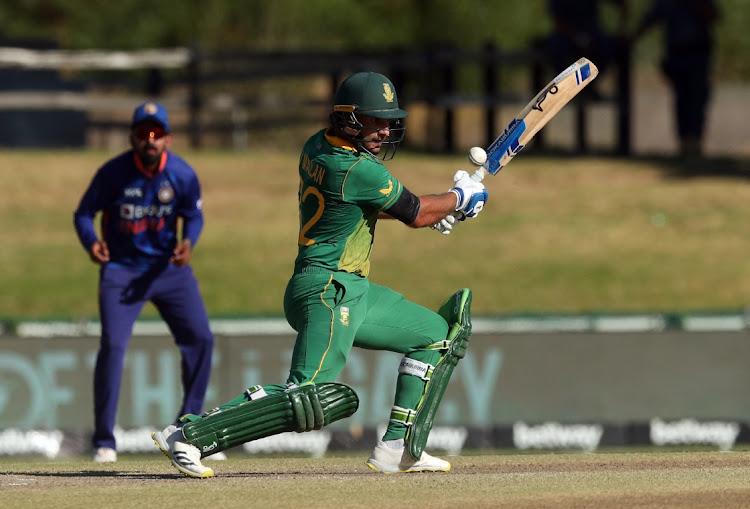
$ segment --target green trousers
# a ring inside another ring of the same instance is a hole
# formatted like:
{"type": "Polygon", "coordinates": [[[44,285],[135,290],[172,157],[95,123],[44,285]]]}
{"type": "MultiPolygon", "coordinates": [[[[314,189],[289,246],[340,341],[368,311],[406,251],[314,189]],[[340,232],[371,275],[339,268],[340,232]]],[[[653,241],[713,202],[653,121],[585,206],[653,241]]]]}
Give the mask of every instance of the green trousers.
{"type": "MultiPolygon", "coordinates": [[[[371,283],[368,279],[344,272],[312,272],[293,275],[287,287],[284,300],[285,317],[297,334],[288,381],[297,384],[334,382],[344,367],[352,347],[375,350],[393,351],[422,362],[435,365],[440,357],[439,351],[423,349],[428,345],[447,338],[448,323],[435,312],[407,300],[400,294],[386,287],[371,283]]],[[[397,373],[394,366],[394,376],[398,376],[394,405],[404,408],[416,409],[426,383],[418,377],[397,373]]],[[[404,438],[407,426],[390,420],[384,440],[404,438]]],[[[225,410],[248,400],[248,396],[244,393],[220,408],[225,410]]],[[[269,395],[286,389],[284,385],[270,384],[262,386],[269,395]]]]}

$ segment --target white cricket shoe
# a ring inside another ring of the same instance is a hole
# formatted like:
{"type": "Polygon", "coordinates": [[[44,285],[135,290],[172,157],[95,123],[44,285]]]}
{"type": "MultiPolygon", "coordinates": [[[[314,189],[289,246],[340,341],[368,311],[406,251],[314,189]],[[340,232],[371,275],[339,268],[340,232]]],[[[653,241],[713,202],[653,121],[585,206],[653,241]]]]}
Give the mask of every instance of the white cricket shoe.
{"type": "Polygon", "coordinates": [[[98,447],[94,452],[92,459],[93,462],[98,463],[112,463],[117,461],[117,454],[116,450],[111,448],[105,447],[98,447]]]}
{"type": "Polygon", "coordinates": [[[169,458],[174,466],[181,472],[187,476],[198,478],[207,478],[214,476],[214,471],[210,468],[206,467],[201,464],[201,454],[198,448],[183,441],[184,437],[182,433],[182,429],[172,424],[166,427],[163,431],[159,431],[152,433],[152,438],[161,451],[169,458]]]}
{"type": "Polygon", "coordinates": [[[395,449],[390,447],[383,441],[379,440],[371,456],[366,463],[370,468],[383,473],[416,472],[424,472],[428,471],[437,472],[449,472],[451,467],[450,463],[441,459],[431,456],[424,451],[419,460],[414,460],[404,446],[395,449]]]}

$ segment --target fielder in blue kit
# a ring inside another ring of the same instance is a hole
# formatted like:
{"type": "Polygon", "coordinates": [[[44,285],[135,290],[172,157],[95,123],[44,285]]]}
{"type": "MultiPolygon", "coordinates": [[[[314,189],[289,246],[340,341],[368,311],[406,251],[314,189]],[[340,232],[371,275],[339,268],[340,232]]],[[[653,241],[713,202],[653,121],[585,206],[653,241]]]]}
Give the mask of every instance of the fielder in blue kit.
{"type": "Polygon", "coordinates": [[[188,413],[201,414],[210,375],[214,340],[198,284],[189,263],[203,226],[201,192],[198,178],[189,164],[168,150],[171,140],[167,113],[163,106],[149,101],[134,110],[130,138],[131,149],[105,163],[95,174],[74,215],[75,228],[81,243],[94,262],[101,265],[99,283],[99,308],[102,330],[94,377],[94,402],[95,428],[92,441],[95,462],[113,462],[117,459],[114,428],[125,354],[134,323],[146,302],[151,301],[172,332],[182,357],[181,369],[184,397],[178,416],[188,413]],[[101,211],[101,240],[94,227],[94,216],[101,211]],[[178,236],[178,218],[182,218],[182,230],[178,236]]]}

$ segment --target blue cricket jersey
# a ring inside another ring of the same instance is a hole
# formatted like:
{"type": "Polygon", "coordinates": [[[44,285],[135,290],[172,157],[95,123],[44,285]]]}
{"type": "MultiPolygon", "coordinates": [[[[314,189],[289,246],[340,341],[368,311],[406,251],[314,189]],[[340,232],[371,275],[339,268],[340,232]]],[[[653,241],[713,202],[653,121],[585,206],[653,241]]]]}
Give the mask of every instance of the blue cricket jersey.
{"type": "Polygon", "coordinates": [[[177,239],[177,217],[184,217],[183,237],[190,240],[195,247],[203,225],[203,220],[200,185],[194,170],[182,159],[173,153],[164,150],[158,171],[152,177],[144,169],[131,149],[107,162],[96,172],[74,215],[74,223],[80,242],[88,253],[97,238],[93,222],[95,215],[102,210],[101,224],[102,238],[107,243],[110,254],[110,266],[125,267],[144,271],[156,266],[165,265],[173,254],[177,239]]]}

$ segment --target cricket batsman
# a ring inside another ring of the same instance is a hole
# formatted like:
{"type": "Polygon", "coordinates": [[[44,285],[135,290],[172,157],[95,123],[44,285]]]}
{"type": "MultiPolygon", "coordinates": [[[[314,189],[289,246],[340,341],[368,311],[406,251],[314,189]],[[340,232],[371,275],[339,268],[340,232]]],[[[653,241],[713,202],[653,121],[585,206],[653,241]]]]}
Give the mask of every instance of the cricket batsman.
{"type": "Polygon", "coordinates": [[[352,347],[398,352],[404,356],[398,368],[395,399],[384,436],[377,443],[366,464],[377,472],[450,471],[450,463],[423,452],[441,399],[456,364],[465,354],[471,332],[470,309],[471,291],[464,288],[452,294],[436,312],[406,300],[402,294],[368,280],[375,229],[378,219],[396,219],[413,228],[432,227],[449,234],[457,218],[476,218],[489,197],[485,187],[461,170],[455,176],[448,192],[418,197],[407,189],[382,164],[394,156],[404,136],[406,111],[400,109],[393,84],[386,76],[372,72],[359,72],[348,77],[336,92],[329,126],[314,134],[303,147],[299,161],[299,218],[298,253],[284,299],[285,318],[297,333],[290,371],[285,384],[255,385],[227,403],[203,415],[184,415],[179,422],[151,435],[176,468],[189,477],[211,477],[214,471],[201,463],[201,458],[251,440],[287,431],[307,432],[352,415],[358,407],[358,397],[350,387],[336,382],[352,347]]]}

